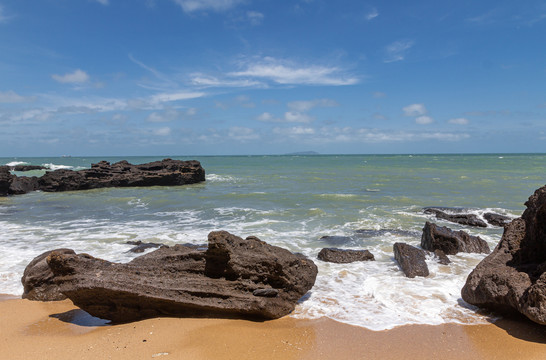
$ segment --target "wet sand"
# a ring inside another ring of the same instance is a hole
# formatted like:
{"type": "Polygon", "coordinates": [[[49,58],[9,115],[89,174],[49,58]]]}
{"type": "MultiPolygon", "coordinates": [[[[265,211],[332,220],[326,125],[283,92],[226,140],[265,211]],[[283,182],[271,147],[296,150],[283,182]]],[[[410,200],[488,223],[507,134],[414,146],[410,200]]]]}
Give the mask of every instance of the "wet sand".
{"type": "Polygon", "coordinates": [[[299,320],[288,317],[268,322],[254,322],[242,320],[157,318],[119,325],[108,325],[103,321],[92,317],[76,307],[68,300],[60,302],[36,302],[2,297],[0,303],[0,357],[4,359],[167,359],[412,359],[528,359],[546,359],[546,326],[537,325],[523,319],[504,319],[489,325],[450,325],[433,326],[415,325],[399,327],[392,330],[376,332],[340,323],[329,319],[309,320],[299,320]]]}

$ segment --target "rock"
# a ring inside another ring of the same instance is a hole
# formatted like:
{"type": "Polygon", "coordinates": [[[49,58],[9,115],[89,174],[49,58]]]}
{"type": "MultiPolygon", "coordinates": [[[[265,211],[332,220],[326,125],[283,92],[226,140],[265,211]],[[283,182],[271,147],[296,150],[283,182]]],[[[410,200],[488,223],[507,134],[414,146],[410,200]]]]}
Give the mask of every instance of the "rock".
{"type": "Polygon", "coordinates": [[[487,224],[483,220],[479,219],[477,215],[473,214],[460,214],[462,213],[454,214],[449,214],[437,208],[424,208],[424,213],[429,214],[434,214],[437,218],[464,225],[480,227],[487,227],[487,224]]]}
{"type": "Polygon", "coordinates": [[[157,248],[163,246],[162,244],[154,243],[144,243],[141,241],[127,241],[126,244],[133,245],[135,246],[127,251],[130,252],[137,253],[141,253],[148,249],[153,248],[157,248]]]}
{"type": "Polygon", "coordinates": [[[12,194],[22,194],[30,191],[39,190],[51,192],[82,190],[111,187],[171,186],[190,184],[205,181],[205,171],[197,160],[185,161],[167,159],[139,165],[133,165],[124,160],[112,165],[105,161],[93,164],[91,168],[77,171],[62,169],[46,172],[42,177],[18,177],[9,173],[9,166],[0,166],[0,197],[12,194]]]}
{"type": "Polygon", "coordinates": [[[525,204],[527,208],[522,215],[505,226],[503,235],[499,243],[492,253],[479,263],[468,277],[462,291],[463,300],[474,305],[487,308],[501,312],[509,312],[518,311],[537,323],[546,325],[546,186],[536,190],[525,204]]]}
{"type": "Polygon", "coordinates": [[[509,223],[510,223],[511,219],[510,217],[503,215],[488,212],[483,214],[484,219],[491,225],[503,227],[509,223]]]}
{"type": "Polygon", "coordinates": [[[51,192],[61,191],[82,190],[109,187],[130,187],[153,186],[170,186],[197,183],[205,180],[205,172],[198,161],[184,161],[166,159],[139,165],[133,165],[124,160],[111,165],[106,160],[92,165],[91,169],[87,169],[76,171],[61,169],[49,172],[39,178],[40,190],[51,192]]]}
{"type": "Polygon", "coordinates": [[[435,249],[433,253],[435,258],[437,259],[439,263],[443,265],[447,265],[451,263],[451,262],[448,257],[443,250],[439,249],[435,249]]]}
{"type": "Polygon", "coordinates": [[[446,227],[441,227],[427,221],[424,226],[421,241],[421,247],[426,250],[433,251],[438,249],[442,250],[445,254],[452,255],[459,253],[457,252],[478,253],[489,253],[490,249],[486,241],[476,236],[472,236],[462,230],[458,231],[454,231],[446,227]]]}
{"type": "Polygon", "coordinates": [[[46,168],[46,167],[38,165],[17,165],[12,168],[13,171],[23,172],[37,170],[44,170],[49,168],[46,168]]]}
{"type": "Polygon", "coordinates": [[[428,267],[425,261],[425,251],[405,243],[395,243],[393,247],[394,255],[406,277],[413,278],[417,276],[425,277],[429,275],[428,267]]]}
{"type": "Polygon", "coordinates": [[[65,295],[61,293],[59,287],[54,282],[54,275],[46,261],[47,257],[53,252],[60,254],[76,254],[72,249],[56,249],[54,250],[48,251],[34,258],[26,267],[21,281],[25,290],[21,298],[32,300],[41,301],[57,301],[66,299],[65,295]]]}
{"type": "Polygon", "coordinates": [[[328,244],[330,245],[337,246],[341,246],[350,244],[354,243],[354,239],[352,237],[346,236],[322,236],[319,240],[323,241],[328,244]]]}
{"type": "Polygon", "coordinates": [[[271,319],[278,318],[291,312],[300,298],[314,285],[318,269],[311,260],[278,247],[269,245],[255,237],[249,237],[244,240],[225,231],[210,232],[208,239],[208,249],[204,250],[178,245],[170,247],[165,246],[125,264],[113,263],[84,254],[71,255],[54,252],[49,255],[48,263],[62,292],[78,306],[94,316],[119,322],[124,322],[158,316],[212,316],[217,317],[271,319]]]}
{"type": "Polygon", "coordinates": [[[326,262],[339,263],[349,263],[357,261],[371,261],[375,260],[374,255],[367,250],[348,250],[333,248],[323,248],[319,253],[317,257],[318,259],[326,262]]]}
{"type": "Polygon", "coordinates": [[[8,166],[0,166],[0,196],[6,196],[10,193],[9,191],[12,181],[13,176],[10,172],[10,170],[8,166]]]}

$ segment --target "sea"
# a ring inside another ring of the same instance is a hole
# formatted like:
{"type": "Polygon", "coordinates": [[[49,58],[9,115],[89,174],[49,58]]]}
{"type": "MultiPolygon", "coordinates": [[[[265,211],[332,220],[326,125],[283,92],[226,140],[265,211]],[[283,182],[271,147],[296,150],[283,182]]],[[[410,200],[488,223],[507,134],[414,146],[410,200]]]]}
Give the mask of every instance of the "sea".
{"type": "MultiPolygon", "coordinates": [[[[67,248],[116,262],[127,262],[140,254],[129,253],[129,240],[173,245],[179,243],[205,244],[210,231],[225,230],[240,237],[255,236],[271,244],[304,254],[317,264],[319,271],[315,286],[298,304],[291,316],[306,319],[325,317],[374,330],[383,330],[407,324],[483,324],[496,317],[463,302],[460,292],[469,273],[487,255],[463,253],[449,256],[452,264],[442,266],[432,256],[426,259],[431,274],[427,277],[406,278],[393,257],[393,244],[400,241],[419,247],[423,225],[428,221],[483,237],[493,249],[501,238],[503,229],[499,227],[472,228],[440,220],[423,212],[424,207],[435,206],[467,211],[482,216],[486,212],[494,212],[514,218],[520,216],[525,208],[524,203],[535,190],[545,184],[546,154],[474,154],[406,155],[305,155],[255,156],[170,156],[174,159],[200,161],[206,172],[206,181],[198,184],[172,187],[117,188],[57,193],[38,192],[0,198],[0,293],[21,295],[23,290],[20,280],[26,265],[37,255],[54,248],[67,248]],[[317,260],[317,253],[326,246],[347,249],[367,249],[375,255],[375,261],[335,264],[317,260]]],[[[159,160],[166,157],[39,157],[35,158],[0,158],[0,164],[14,165],[19,164],[45,165],[51,169],[84,169],[102,160],[113,162],[124,160],[136,164],[159,160]]],[[[20,176],[41,176],[45,171],[15,173],[20,176]]]]}

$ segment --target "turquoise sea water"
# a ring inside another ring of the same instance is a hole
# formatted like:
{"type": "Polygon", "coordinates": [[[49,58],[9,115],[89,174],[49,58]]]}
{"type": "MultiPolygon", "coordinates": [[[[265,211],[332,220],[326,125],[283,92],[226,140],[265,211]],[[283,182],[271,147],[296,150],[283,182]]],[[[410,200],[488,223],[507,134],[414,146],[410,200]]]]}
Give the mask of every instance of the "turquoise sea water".
{"type": "MultiPolygon", "coordinates": [[[[485,239],[494,248],[503,231],[495,226],[483,229],[468,228],[436,219],[422,213],[424,206],[463,207],[479,215],[490,210],[513,217],[519,216],[524,208],[523,204],[535,189],[545,184],[545,154],[491,154],[487,155],[323,155],[305,156],[216,156],[190,157],[201,162],[207,174],[205,183],[179,187],[163,187],[108,189],[60,193],[37,192],[0,199],[0,293],[21,294],[20,278],[27,263],[38,254],[54,248],[65,247],[114,261],[128,261],[138,255],[127,253],[129,239],[168,244],[183,243],[205,244],[209,231],[226,230],[242,237],[253,235],[269,243],[304,253],[319,265],[319,276],[310,296],[299,304],[293,316],[309,318],[328,316],[337,320],[378,330],[409,323],[436,324],[448,322],[479,323],[485,319],[460,300],[460,290],[468,274],[485,255],[461,254],[450,257],[453,262],[450,266],[439,265],[432,259],[427,260],[432,274],[427,278],[408,279],[404,277],[393,258],[392,244],[399,241],[419,246],[422,227],[427,220],[455,229],[464,229],[485,239]],[[376,262],[345,264],[328,264],[315,259],[321,248],[332,247],[369,249],[376,257],[376,262]],[[352,236],[349,241],[334,243],[319,239],[325,235],[352,236]],[[358,236],[355,231],[368,230],[358,236]]],[[[132,163],[142,163],[157,160],[163,157],[73,158],[0,158],[0,164],[26,163],[36,165],[46,164],[53,168],[81,169],[101,160],[113,162],[125,159],[132,163]]],[[[36,171],[18,175],[40,175],[44,172],[36,171]]],[[[189,157],[171,157],[185,161],[189,157]]]]}

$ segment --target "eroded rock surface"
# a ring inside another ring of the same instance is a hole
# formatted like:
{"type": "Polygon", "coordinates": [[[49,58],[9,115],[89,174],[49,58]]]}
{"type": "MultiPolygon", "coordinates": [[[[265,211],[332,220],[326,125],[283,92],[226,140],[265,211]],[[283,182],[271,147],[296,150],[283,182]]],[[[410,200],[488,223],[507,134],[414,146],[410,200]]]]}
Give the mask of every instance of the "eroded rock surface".
{"type": "Polygon", "coordinates": [[[359,261],[374,261],[375,259],[373,254],[367,250],[355,250],[347,249],[327,248],[323,248],[319,253],[317,257],[318,259],[326,262],[339,263],[349,263],[359,261]]]}
{"type": "Polygon", "coordinates": [[[119,322],[124,322],[156,316],[205,316],[270,319],[281,317],[291,312],[297,302],[314,284],[318,270],[313,261],[284,249],[269,245],[255,237],[243,239],[223,231],[209,233],[207,250],[179,245],[169,247],[165,246],[125,264],[113,263],[84,254],[65,254],[54,252],[48,256],[48,263],[62,292],[78,306],[94,316],[119,322]]]}
{"type": "Polygon", "coordinates": [[[490,224],[496,226],[502,227],[508,224],[512,220],[511,218],[507,216],[488,212],[483,214],[484,219],[490,224]]]}
{"type": "Polygon", "coordinates": [[[446,227],[438,226],[435,224],[427,221],[424,226],[421,241],[421,247],[426,250],[433,251],[438,249],[443,251],[446,255],[453,255],[459,252],[476,253],[489,253],[490,249],[486,241],[477,236],[473,236],[461,230],[457,232],[446,227]]]}
{"type": "Polygon", "coordinates": [[[424,213],[429,214],[434,214],[437,218],[464,225],[480,227],[487,227],[487,224],[476,215],[472,214],[459,213],[453,214],[448,213],[437,208],[429,207],[431,208],[424,208],[424,213]]]}
{"type": "Polygon", "coordinates": [[[518,311],[537,323],[546,325],[546,186],[536,190],[525,204],[527,208],[521,217],[514,220],[505,227],[503,235],[499,243],[492,253],[479,263],[468,277],[465,285],[462,290],[462,296],[465,301],[471,304],[499,311],[518,311]]]}
{"type": "Polygon", "coordinates": [[[402,270],[407,277],[412,278],[419,276],[425,277],[429,275],[428,267],[425,261],[426,255],[425,251],[405,243],[395,243],[393,247],[394,255],[395,258],[398,262],[402,270]]]}

